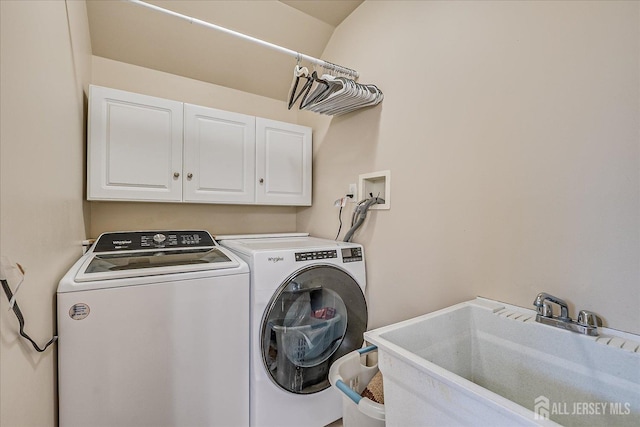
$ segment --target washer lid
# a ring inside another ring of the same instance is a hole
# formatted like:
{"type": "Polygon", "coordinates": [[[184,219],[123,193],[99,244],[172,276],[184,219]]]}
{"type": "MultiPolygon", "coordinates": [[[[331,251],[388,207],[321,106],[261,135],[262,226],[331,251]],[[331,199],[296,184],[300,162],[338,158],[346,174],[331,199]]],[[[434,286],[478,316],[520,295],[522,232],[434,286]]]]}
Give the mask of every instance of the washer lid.
{"type": "Polygon", "coordinates": [[[194,249],[156,250],[130,251],[103,253],[94,253],[83,263],[75,277],[75,282],[84,282],[167,274],[238,267],[239,263],[228,256],[219,247],[206,247],[194,249]]]}
{"type": "Polygon", "coordinates": [[[158,275],[208,270],[234,268],[240,265],[237,259],[223,249],[218,247],[209,233],[203,230],[138,231],[105,233],[101,235],[88,253],[74,278],[76,282],[84,282],[158,275]]]}

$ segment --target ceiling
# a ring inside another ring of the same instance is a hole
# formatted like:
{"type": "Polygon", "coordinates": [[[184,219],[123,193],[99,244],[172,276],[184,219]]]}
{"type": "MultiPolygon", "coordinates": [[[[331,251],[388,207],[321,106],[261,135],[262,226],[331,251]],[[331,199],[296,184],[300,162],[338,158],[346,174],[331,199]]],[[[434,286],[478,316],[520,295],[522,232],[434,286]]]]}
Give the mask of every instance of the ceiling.
{"type": "MultiPolygon", "coordinates": [[[[287,98],[296,59],[287,55],[217,31],[125,1],[87,0],[87,7],[93,55],[111,59],[282,100],[287,98]]],[[[174,0],[159,1],[151,0],[148,3],[264,40],[319,59],[335,28],[364,0],[302,0],[294,1],[236,0],[232,1],[174,0]]]]}
{"type": "Polygon", "coordinates": [[[287,1],[281,0],[281,2],[311,16],[316,18],[326,23],[336,27],[364,1],[362,0],[299,0],[287,1]]]}

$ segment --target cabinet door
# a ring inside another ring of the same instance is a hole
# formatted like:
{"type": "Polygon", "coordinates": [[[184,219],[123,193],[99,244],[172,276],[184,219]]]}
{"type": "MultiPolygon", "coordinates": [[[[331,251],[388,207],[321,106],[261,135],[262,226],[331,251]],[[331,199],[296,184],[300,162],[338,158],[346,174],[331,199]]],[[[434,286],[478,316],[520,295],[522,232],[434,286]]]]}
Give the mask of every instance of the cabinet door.
{"type": "Polygon", "coordinates": [[[113,200],[172,201],[180,201],[182,196],[182,140],[183,112],[182,103],[164,99],[95,86],[90,86],[89,102],[87,191],[89,200],[108,199],[113,200]]]}
{"type": "Polygon", "coordinates": [[[255,203],[255,117],[188,104],[185,104],[184,178],[183,199],[188,202],[255,203]]]}
{"type": "Polygon", "coordinates": [[[259,204],[311,206],[312,149],[312,137],[311,128],[297,125],[260,118],[256,118],[256,160],[257,182],[256,199],[259,204]]]}

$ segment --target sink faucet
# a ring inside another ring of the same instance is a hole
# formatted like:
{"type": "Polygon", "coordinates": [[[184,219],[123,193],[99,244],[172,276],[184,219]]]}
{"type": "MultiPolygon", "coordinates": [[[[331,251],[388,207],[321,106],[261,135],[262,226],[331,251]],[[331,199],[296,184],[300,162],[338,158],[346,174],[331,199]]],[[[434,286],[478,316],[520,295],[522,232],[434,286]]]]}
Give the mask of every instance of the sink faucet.
{"type": "Polygon", "coordinates": [[[571,321],[569,314],[568,307],[567,303],[563,300],[547,293],[542,292],[538,294],[534,302],[534,306],[536,306],[539,314],[545,317],[552,317],[552,311],[549,307],[545,305],[545,302],[548,301],[552,302],[560,306],[561,312],[558,318],[565,321],[571,321]]]}
{"type": "Polygon", "coordinates": [[[547,293],[543,292],[538,294],[533,303],[537,310],[536,322],[548,325],[592,336],[597,336],[598,332],[597,327],[602,325],[602,320],[594,313],[584,310],[580,311],[577,322],[574,322],[569,316],[568,304],[563,300],[547,293]],[[561,308],[560,316],[554,316],[551,302],[556,304],[561,308]]]}

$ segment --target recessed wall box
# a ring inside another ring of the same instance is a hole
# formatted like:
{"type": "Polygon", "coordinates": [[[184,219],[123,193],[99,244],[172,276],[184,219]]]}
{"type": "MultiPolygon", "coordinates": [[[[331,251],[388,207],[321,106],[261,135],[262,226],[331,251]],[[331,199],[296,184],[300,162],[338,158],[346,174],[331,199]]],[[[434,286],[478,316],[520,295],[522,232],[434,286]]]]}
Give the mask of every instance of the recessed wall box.
{"type": "Polygon", "coordinates": [[[372,196],[381,198],[385,200],[384,204],[371,205],[370,209],[377,210],[386,210],[390,209],[390,170],[385,171],[373,172],[359,175],[359,194],[362,199],[368,198],[372,196]]]}

